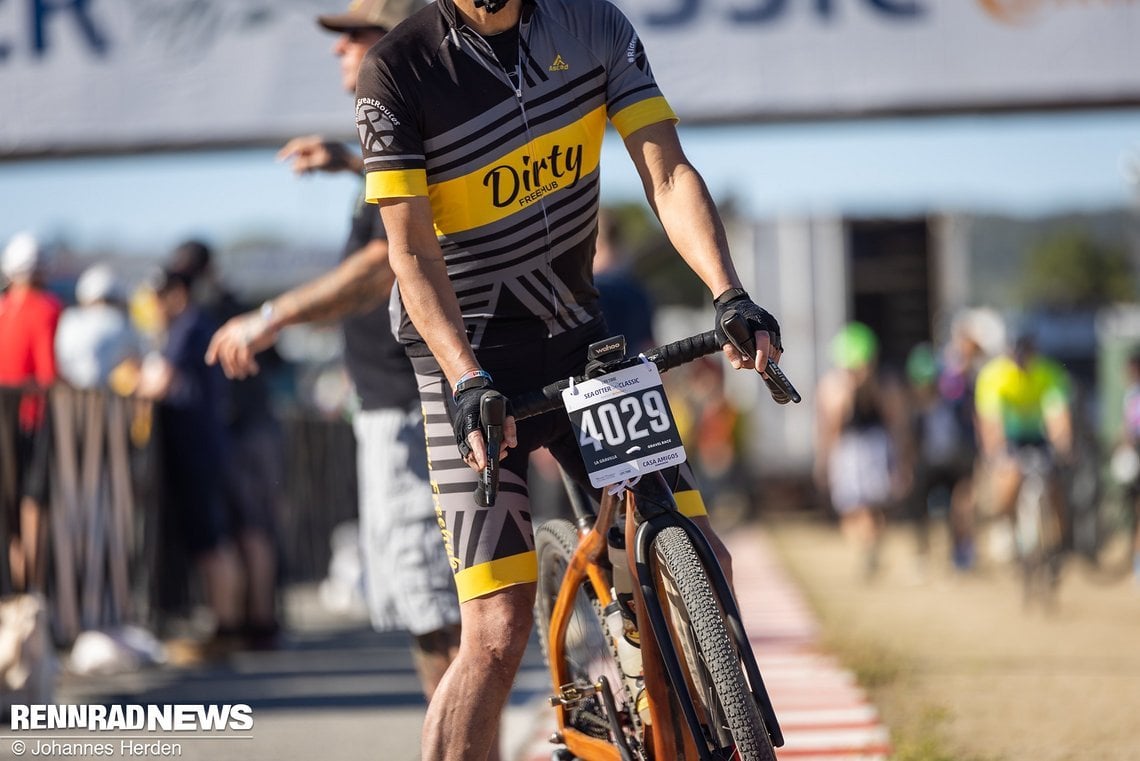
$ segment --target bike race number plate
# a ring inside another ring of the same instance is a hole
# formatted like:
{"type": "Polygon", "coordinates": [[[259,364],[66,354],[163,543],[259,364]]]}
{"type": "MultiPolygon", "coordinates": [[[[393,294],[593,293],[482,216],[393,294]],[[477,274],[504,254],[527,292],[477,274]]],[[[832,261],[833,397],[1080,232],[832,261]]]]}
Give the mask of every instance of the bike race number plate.
{"type": "Polygon", "coordinates": [[[561,392],[592,485],[599,488],[647,473],[678,465],[686,461],[686,455],[663,388],[659,371],[653,363],[644,363],[583,382],[561,392]]]}

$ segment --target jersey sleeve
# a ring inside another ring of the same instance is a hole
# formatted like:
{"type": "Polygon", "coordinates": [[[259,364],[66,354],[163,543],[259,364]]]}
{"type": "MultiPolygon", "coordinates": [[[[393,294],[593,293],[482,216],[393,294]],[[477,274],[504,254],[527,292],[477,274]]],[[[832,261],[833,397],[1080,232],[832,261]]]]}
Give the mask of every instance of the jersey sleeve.
{"type": "Polygon", "coordinates": [[[606,101],[607,115],[623,139],[640,128],[663,121],[677,121],[677,117],[661,92],[654,78],[642,41],[625,15],[609,2],[601,2],[598,23],[600,44],[604,46],[600,53],[607,70],[606,101]]]}
{"type": "Polygon", "coordinates": [[[414,104],[408,103],[402,91],[397,87],[391,71],[373,48],[362,63],[358,78],[355,109],[357,131],[361,146],[365,177],[365,201],[375,203],[381,199],[427,195],[426,161],[422,135],[418,128],[414,104]]]}

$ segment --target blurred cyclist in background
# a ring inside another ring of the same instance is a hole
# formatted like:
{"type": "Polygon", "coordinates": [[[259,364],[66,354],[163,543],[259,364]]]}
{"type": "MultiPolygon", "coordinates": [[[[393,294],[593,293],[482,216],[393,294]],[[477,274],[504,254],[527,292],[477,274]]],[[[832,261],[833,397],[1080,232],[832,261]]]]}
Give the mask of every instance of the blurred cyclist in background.
{"type": "MultiPolygon", "coordinates": [[[[1070,408],[1070,381],[1067,373],[1059,364],[1039,354],[1034,333],[1024,330],[1017,335],[1009,352],[996,357],[985,364],[978,375],[975,394],[981,450],[986,466],[994,509],[1001,515],[1011,515],[1022,481],[1020,465],[1015,456],[1017,450],[1026,447],[1042,447],[1050,450],[1055,460],[1067,461],[1071,457],[1073,435],[1070,408]]],[[[1050,487],[1054,505],[1063,527],[1065,507],[1057,473],[1053,470],[1050,487]]]]}

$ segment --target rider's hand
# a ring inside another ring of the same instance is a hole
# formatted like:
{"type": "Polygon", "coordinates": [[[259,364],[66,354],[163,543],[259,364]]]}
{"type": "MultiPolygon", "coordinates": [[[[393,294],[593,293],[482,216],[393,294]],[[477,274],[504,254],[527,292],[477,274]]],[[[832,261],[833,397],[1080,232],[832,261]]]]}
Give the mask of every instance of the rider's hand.
{"type": "Polygon", "coordinates": [[[294,173],[299,175],[317,171],[331,172],[346,171],[357,171],[351,155],[343,144],[333,141],[327,141],[316,134],[292,139],[281,148],[276,157],[280,161],[291,161],[294,173]]]}
{"type": "Polygon", "coordinates": [[[744,289],[732,288],[720,295],[713,301],[716,311],[715,328],[717,337],[731,365],[736,369],[751,368],[764,375],[768,359],[778,362],[783,350],[781,340],[779,323],[770,313],[753,302],[744,289]],[[750,357],[732,342],[725,332],[723,325],[726,315],[732,311],[746,320],[754,338],[755,348],[750,357]]]}
{"type": "MultiPolygon", "coordinates": [[[[483,434],[480,416],[480,404],[483,396],[493,390],[490,379],[479,377],[461,383],[462,388],[453,395],[452,420],[457,445],[464,460],[473,470],[480,471],[486,467],[486,444],[483,434]]],[[[517,445],[516,425],[514,417],[509,413],[503,426],[503,439],[500,446],[499,459],[505,459],[508,449],[517,445]]]]}
{"type": "Polygon", "coordinates": [[[211,365],[220,363],[227,377],[242,379],[256,374],[260,371],[254,355],[274,345],[277,335],[277,331],[261,311],[253,311],[228,320],[212,337],[205,358],[206,362],[211,365]]]}

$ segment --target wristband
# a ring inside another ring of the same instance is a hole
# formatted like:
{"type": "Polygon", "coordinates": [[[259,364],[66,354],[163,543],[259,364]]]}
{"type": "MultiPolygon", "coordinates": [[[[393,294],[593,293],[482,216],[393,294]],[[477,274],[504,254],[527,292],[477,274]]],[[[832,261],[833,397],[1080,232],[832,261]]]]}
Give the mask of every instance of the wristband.
{"type": "Polygon", "coordinates": [[[726,303],[741,297],[749,297],[744,288],[734,287],[725,291],[715,298],[713,302],[714,306],[719,306],[726,303]]]}
{"type": "Polygon", "coordinates": [[[259,312],[259,317],[266,326],[274,330],[278,329],[275,323],[276,314],[276,310],[272,300],[267,300],[260,305],[259,312]]]}
{"type": "Polygon", "coordinates": [[[467,371],[460,378],[454,387],[453,396],[454,400],[463,392],[471,388],[480,388],[488,386],[493,382],[490,374],[482,369],[467,371]]]}

